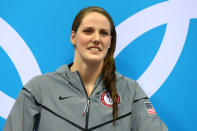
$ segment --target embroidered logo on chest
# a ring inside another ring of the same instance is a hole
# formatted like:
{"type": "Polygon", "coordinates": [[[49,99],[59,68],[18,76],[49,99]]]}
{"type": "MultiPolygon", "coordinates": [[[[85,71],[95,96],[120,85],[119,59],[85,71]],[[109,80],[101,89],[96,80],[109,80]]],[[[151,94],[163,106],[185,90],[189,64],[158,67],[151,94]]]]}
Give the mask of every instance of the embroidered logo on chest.
{"type": "MultiPolygon", "coordinates": [[[[104,105],[108,107],[112,107],[113,106],[113,102],[111,96],[110,98],[110,94],[106,91],[104,91],[101,96],[101,100],[104,105]]],[[[117,102],[119,105],[120,101],[120,97],[117,93],[117,102]]]]}

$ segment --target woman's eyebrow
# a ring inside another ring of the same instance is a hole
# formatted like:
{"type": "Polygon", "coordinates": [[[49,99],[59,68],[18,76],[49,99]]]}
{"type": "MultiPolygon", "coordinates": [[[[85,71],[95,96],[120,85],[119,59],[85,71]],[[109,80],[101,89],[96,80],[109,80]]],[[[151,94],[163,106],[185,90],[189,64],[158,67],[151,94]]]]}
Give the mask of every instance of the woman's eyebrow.
{"type": "Polygon", "coordinates": [[[89,26],[85,26],[82,28],[92,28],[94,27],[89,26]]]}
{"type": "Polygon", "coordinates": [[[101,30],[109,32],[110,30],[109,29],[101,28],[101,30]]]}
{"type": "MultiPolygon", "coordinates": [[[[109,29],[103,27],[99,30],[104,30],[109,31],[109,29]]],[[[85,26],[82,28],[93,28],[95,27],[89,26],[85,26]]]]}

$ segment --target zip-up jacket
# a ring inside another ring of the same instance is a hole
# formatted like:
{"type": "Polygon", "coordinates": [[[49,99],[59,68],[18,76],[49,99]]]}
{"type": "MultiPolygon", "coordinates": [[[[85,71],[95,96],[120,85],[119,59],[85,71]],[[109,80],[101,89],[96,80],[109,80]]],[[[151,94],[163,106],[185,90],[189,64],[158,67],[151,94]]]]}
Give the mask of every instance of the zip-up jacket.
{"type": "Polygon", "coordinates": [[[105,87],[100,75],[98,78],[92,93],[88,98],[88,96],[78,72],[71,72],[68,65],[64,65],[55,72],[49,73],[35,77],[26,84],[21,91],[12,109],[4,127],[3,131],[73,131],[166,131],[168,130],[164,123],[160,120],[147,96],[136,82],[116,72],[116,85],[118,96],[117,95],[118,109],[118,117],[115,125],[113,125],[112,106],[113,103],[109,94],[105,91],[105,87]]]}

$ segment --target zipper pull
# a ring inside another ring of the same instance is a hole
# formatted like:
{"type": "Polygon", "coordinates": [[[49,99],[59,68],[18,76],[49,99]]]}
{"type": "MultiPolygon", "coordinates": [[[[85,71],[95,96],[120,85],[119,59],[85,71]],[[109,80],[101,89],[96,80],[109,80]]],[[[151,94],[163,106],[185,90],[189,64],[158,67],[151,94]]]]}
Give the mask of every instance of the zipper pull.
{"type": "Polygon", "coordinates": [[[90,103],[89,99],[90,98],[88,98],[86,110],[86,114],[88,112],[89,108],[89,101],[90,103]]]}
{"type": "Polygon", "coordinates": [[[89,106],[89,97],[88,100],[84,108],[83,114],[82,114],[84,118],[86,116],[84,115],[88,112],[89,106]]]}
{"type": "Polygon", "coordinates": [[[85,112],[87,107],[87,102],[84,108],[83,114],[83,118],[85,116],[85,112]]]}

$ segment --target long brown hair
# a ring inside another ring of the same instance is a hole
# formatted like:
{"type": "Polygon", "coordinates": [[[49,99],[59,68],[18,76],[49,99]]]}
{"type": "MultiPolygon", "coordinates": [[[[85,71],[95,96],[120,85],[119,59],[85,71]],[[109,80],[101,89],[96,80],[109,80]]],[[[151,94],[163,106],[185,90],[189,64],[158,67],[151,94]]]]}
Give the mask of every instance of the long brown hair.
{"type": "Polygon", "coordinates": [[[93,12],[97,12],[102,14],[109,20],[110,24],[110,34],[112,38],[111,39],[111,44],[110,48],[109,48],[106,56],[104,59],[104,61],[101,74],[102,74],[102,78],[105,86],[106,91],[109,93],[112,99],[113,103],[113,124],[114,126],[118,116],[118,110],[117,95],[117,91],[115,85],[116,77],[115,72],[116,70],[114,58],[114,53],[116,45],[116,32],[115,27],[113,21],[111,17],[103,8],[97,7],[88,7],[83,9],[77,14],[77,15],[74,20],[72,27],[72,31],[77,32],[78,28],[80,25],[82,21],[82,20],[88,13],[93,12]]]}

